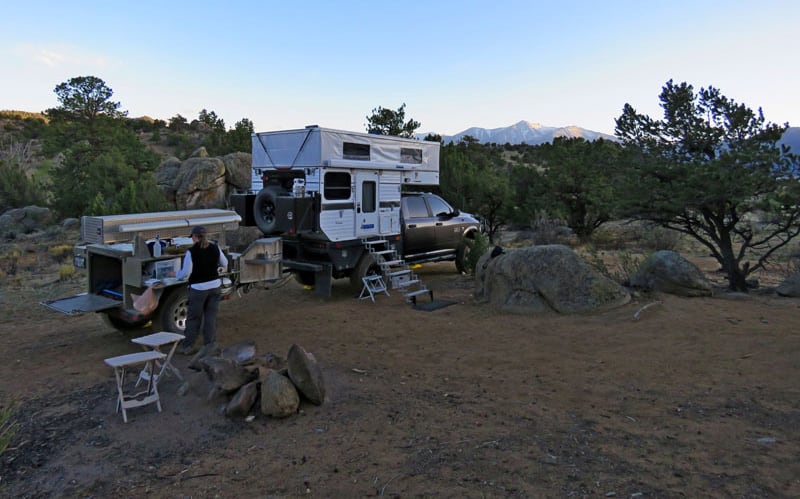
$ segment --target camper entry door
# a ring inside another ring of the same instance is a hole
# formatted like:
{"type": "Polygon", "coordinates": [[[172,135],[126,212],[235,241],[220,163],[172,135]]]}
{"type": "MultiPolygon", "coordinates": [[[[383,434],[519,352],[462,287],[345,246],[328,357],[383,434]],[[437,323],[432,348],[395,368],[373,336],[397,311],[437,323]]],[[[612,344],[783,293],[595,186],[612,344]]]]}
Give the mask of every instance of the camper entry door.
{"type": "Polygon", "coordinates": [[[355,230],[356,237],[361,237],[378,234],[378,218],[379,214],[378,205],[378,177],[377,172],[356,172],[355,177],[356,190],[355,215],[355,221],[356,225],[355,230]]]}

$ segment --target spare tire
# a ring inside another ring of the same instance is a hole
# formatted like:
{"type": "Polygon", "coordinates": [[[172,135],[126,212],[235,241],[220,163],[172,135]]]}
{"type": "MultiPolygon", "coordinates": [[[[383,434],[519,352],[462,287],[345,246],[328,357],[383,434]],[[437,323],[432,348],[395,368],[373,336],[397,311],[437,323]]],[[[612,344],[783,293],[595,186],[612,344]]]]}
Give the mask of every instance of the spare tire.
{"type": "Polygon", "coordinates": [[[276,210],[277,204],[277,199],[279,192],[277,188],[271,187],[262,189],[255,197],[253,208],[253,214],[256,225],[264,234],[271,234],[278,233],[277,229],[277,214],[276,210]]]}

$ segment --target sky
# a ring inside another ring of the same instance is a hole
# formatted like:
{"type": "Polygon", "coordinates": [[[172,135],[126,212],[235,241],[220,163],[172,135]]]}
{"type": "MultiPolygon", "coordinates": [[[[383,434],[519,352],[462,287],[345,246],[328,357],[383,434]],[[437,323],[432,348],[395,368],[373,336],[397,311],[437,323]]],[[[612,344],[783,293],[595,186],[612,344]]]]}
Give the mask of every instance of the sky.
{"type": "Polygon", "coordinates": [[[167,120],[179,114],[191,121],[204,109],[215,112],[229,128],[245,117],[253,122],[256,131],[291,129],[312,125],[362,132],[374,108],[396,109],[406,103],[406,116],[422,123],[418,131],[452,135],[471,127],[500,128],[523,120],[548,126],[576,126],[611,134],[624,105],[629,102],[638,112],[662,118],[658,97],[666,81],[687,82],[697,88],[715,86],[726,96],[753,109],[761,108],[768,122],[800,125],[800,2],[793,0],[626,0],[586,1],[492,0],[316,1],[171,0],[65,1],[28,0],[4,3],[0,14],[0,110],[40,111],[60,106],[53,88],[77,76],[101,77],[129,117],[147,116],[167,120]]]}

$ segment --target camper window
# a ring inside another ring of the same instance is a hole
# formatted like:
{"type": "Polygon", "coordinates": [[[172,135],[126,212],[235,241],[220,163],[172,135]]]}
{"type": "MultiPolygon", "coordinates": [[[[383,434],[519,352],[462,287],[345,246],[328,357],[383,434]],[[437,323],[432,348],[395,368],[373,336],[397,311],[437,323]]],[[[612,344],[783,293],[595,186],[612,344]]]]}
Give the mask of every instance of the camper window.
{"type": "Polygon", "coordinates": [[[401,148],[401,158],[400,162],[407,164],[422,164],[422,149],[405,148],[401,148]]]}
{"type": "Polygon", "coordinates": [[[370,161],[370,144],[362,144],[346,142],[343,142],[343,159],[370,161]]]}
{"type": "Polygon", "coordinates": [[[350,174],[346,172],[326,172],[324,179],[324,198],[330,200],[345,200],[350,198],[351,194],[351,185],[350,174]]]}
{"type": "Polygon", "coordinates": [[[366,213],[374,213],[376,210],[376,182],[372,181],[364,181],[362,184],[362,211],[366,213]]]}

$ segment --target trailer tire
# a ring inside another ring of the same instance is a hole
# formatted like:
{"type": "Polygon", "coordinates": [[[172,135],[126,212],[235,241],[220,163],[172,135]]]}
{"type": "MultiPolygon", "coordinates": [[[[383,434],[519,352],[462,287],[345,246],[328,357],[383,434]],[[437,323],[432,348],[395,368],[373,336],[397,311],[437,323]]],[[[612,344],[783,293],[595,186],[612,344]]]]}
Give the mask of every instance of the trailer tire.
{"type": "Polygon", "coordinates": [[[178,333],[183,334],[186,328],[186,321],[188,314],[188,288],[181,286],[176,288],[165,297],[162,297],[161,303],[154,313],[153,322],[153,331],[161,331],[178,333]]]}
{"type": "Polygon", "coordinates": [[[109,326],[124,334],[136,333],[144,330],[150,320],[137,321],[133,323],[125,321],[118,317],[110,315],[106,313],[102,313],[102,320],[109,326]]]}
{"type": "Polygon", "coordinates": [[[350,280],[351,288],[356,292],[362,291],[363,283],[362,278],[369,275],[375,275],[380,274],[380,267],[372,254],[368,252],[364,252],[350,276],[350,280]]]}
{"type": "Polygon", "coordinates": [[[258,228],[265,234],[271,234],[276,232],[277,220],[277,215],[276,210],[277,204],[278,190],[273,187],[261,189],[254,199],[253,210],[253,214],[254,220],[258,228]]]}

